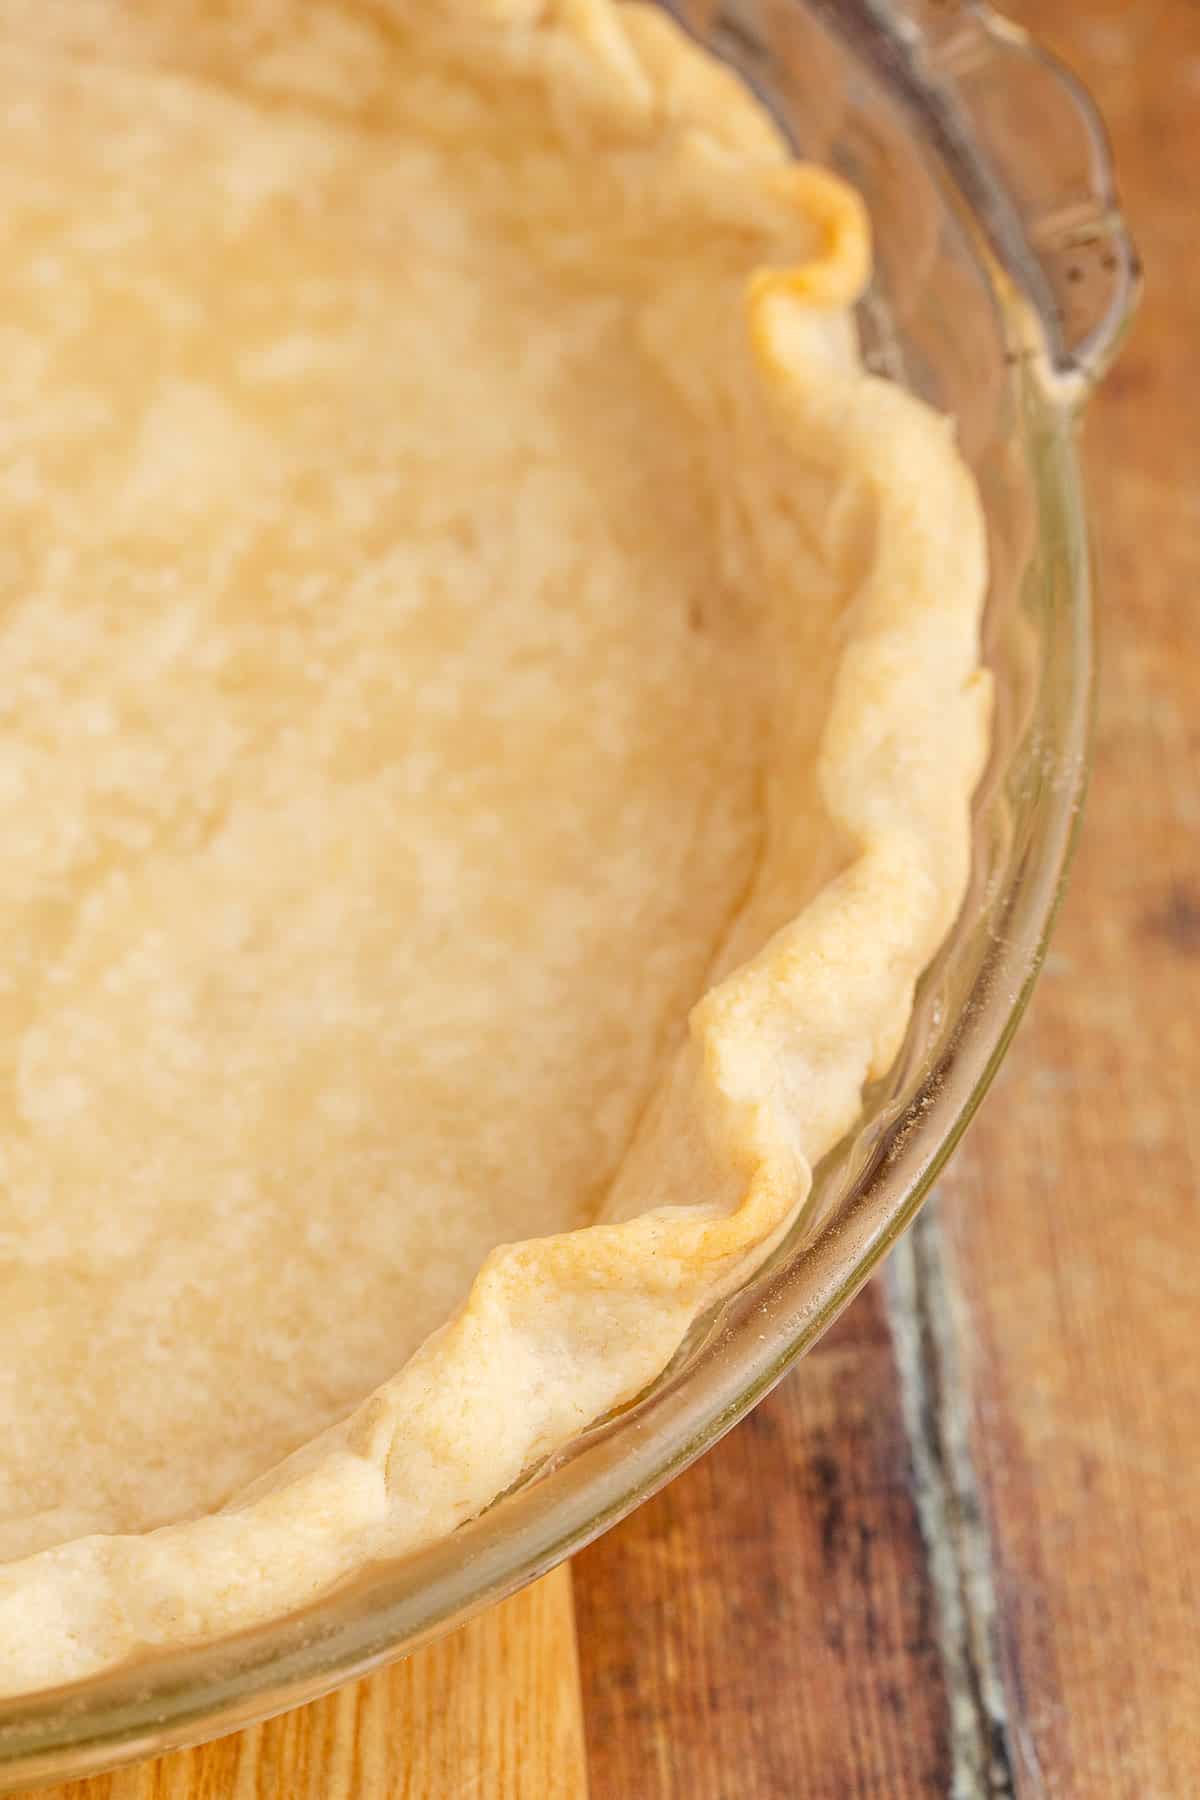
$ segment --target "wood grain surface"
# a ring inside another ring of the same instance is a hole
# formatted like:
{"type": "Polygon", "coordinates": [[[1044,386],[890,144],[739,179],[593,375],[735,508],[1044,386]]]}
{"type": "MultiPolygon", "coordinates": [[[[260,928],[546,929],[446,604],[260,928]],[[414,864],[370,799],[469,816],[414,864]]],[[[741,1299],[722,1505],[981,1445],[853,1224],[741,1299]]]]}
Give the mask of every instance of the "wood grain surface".
{"type": "Polygon", "coordinates": [[[455,1634],[406,1660],[312,1704],[229,1738],[116,1772],[45,1791],[41,1800],[433,1800],[588,1800],[570,1571],[564,1566],[455,1634]]]}
{"type": "Polygon", "coordinates": [[[896,1371],[880,1286],[874,1284],[806,1360],[724,1443],[576,1561],[576,1595],[593,1800],[668,1796],[699,1800],[755,1800],[768,1795],[840,1800],[849,1795],[947,1792],[949,1722],[896,1371]],[[906,1770],[908,1787],[891,1785],[906,1770]]]}
{"type": "Polygon", "coordinates": [[[1200,1793],[1200,968],[1200,206],[1200,8],[1189,0],[1016,0],[1008,9],[1079,71],[1109,120],[1126,206],[1148,270],[1144,307],[1119,364],[1089,408],[1085,445],[1101,575],[1101,682],[1094,777],[1081,849],[1045,976],[1008,1063],[934,1202],[878,1284],[772,1398],[699,1466],[575,1563],[593,1800],[850,1800],[1019,1795],[1057,1800],[1187,1800],[1200,1793]]]}
{"type": "MultiPolygon", "coordinates": [[[[1104,596],[1096,769],[1082,847],[1049,965],[1018,1044],[939,1194],[888,1269],[796,1373],[709,1457],[575,1561],[575,1586],[591,1800],[877,1800],[1018,1795],[1023,1800],[1187,1800],[1200,1793],[1200,1199],[1200,645],[1195,622],[1200,591],[1200,8],[1191,0],[1013,0],[1009,9],[1077,68],[1105,111],[1149,281],[1140,320],[1117,368],[1089,409],[1086,449],[1104,596]]],[[[366,1800],[581,1796],[585,1790],[568,1581],[562,1572],[444,1645],[310,1708],[205,1750],[61,1790],[61,1800],[366,1800]]]]}

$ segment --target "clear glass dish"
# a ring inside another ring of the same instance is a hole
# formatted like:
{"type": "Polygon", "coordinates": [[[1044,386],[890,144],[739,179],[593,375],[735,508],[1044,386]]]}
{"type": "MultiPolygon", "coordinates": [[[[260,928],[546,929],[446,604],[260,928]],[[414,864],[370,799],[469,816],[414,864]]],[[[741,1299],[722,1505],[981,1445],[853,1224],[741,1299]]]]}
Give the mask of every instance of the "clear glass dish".
{"type": "Polygon", "coordinates": [[[1073,79],[1014,28],[964,0],[677,0],[669,9],[750,80],[805,154],[841,169],[865,195],[875,222],[877,273],[860,318],[870,363],[952,415],[985,497],[992,571],[985,644],[999,692],[994,750],[976,805],[972,888],[953,935],[924,980],[901,1057],[872,1093],[858,1130],[823,1165],[805,1215],[765,1268],[697,1328],[656,1387],[439,1545],[361,1575],[299,1615],[203,1649],[138,1663],[80,1685],[0,1704],[0,1790],[81,1774],[227,1731],[311,1698],[429,1639],[532,1579],[628,1512],[725,1432],[823,1332],[910,1221],[986,1090],[1028,999],[1053,917],[1085,784],[1092,670],[1091,573],[1073,432],[1081,404],[1114,352],[1137,290],[1136,260],[1115,202],[1105,140],[1090,104],[1073,79]]]}

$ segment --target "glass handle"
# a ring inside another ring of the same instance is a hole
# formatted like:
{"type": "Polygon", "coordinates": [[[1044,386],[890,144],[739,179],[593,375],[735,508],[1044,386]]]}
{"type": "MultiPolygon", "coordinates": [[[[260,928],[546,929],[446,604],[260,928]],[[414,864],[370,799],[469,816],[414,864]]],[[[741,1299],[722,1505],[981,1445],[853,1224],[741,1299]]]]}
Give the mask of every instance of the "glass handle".
{"type": "Polygon", "coordinates": [[[1139,261],[1118,202],[1110,147],[1098,112],[1078,78],[1020,29],[981,0],[808,0],[805,8],[790,0],[663,0],[694,33],[717,48],[769,101],[777,62],[782,57],[809,113],[821,117],[823,71],[811,37],[795,39],[794,28],[809,12],[877,78],[960,190],[973,228],[983,235],[993,266],[1021,303],[1012,312],[1028,324],[1028,341],[1017,348],[1035,360],[1044,379],[1067,401],[1083,397],[1109,366],[1131,317],[1140,285],[1139,261]]]}
{"type": "Polygon", "coordinates": [[[1086,393],[1112,362],[1136,303],[1141,276],[1137,254],[1119,206],[1109,142],[1096,107],[1077,78],[1018,27],[975,0],[900,0],[893,22],[919,105],[981,222],[996,260],[1036,316],[1046,373],[1052,381],[1086,393]]]}

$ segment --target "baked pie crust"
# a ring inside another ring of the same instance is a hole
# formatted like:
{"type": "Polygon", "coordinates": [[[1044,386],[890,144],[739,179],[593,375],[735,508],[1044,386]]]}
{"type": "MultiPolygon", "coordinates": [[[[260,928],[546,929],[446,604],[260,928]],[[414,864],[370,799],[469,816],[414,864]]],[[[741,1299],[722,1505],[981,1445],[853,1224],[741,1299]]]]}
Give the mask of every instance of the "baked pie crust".
{"type": "Polygon", "coordinates": [[[0,490],[3,494],[0,977],[0,1378],[8,1383],[0,1509],[0,1690],[23,1691],[267,1621],[364,1563],[449,1534],[539,1460],[655,1379],[699,1313],[744,1278],[798,1218],[816,1164],[856,1120],[864,1086],[895,1059],[918,978],[960,907],[990,702],[977,639],[986,568],[979,503],[946,421],[861,366],[850,314],[870,265],[861,203],[833,176],[795,162],[760,106],[656,8],[599,0],[2,0],[0,7],[0,490]]]}

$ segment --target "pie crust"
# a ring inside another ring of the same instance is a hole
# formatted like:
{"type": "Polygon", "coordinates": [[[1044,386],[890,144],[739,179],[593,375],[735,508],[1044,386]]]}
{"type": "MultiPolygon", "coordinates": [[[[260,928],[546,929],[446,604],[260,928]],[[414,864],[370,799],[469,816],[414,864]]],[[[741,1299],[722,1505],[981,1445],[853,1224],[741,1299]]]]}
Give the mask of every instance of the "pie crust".
{"type": "Polygon", "coordinates": [[[980,503],[946,421],[860,365],[851,313],[870,271],[862,204],[836,177],[795,162],[761,106],[655,7],[589,0],[1,0],[0,15],[4,558],[0,634],[7,725],[0,745],[3,1121],[0,1137],[0,1369],[9,1385],[0,1531],[0,1691],[22,1692],[266,1622],[358,1568],[442,1537],[662,1371],[701,1312],[744,1279],[797,1220],[813,1176],[901,1045],[915,985],[961,906],[991,699],[977,644],[986,568],[980,503]]]}

